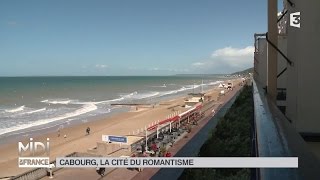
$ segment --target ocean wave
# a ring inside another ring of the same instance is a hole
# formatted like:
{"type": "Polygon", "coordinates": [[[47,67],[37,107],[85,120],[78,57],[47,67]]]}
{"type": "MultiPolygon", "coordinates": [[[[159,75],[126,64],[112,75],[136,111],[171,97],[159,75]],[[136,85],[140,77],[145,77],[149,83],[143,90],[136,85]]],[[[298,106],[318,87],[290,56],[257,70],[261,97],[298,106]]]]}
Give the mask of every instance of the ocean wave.
{"type": "Polygon", "coordinates": [[[188,85],[186,86],[186,90],[195,89],[201,86],[201,84],[197,85],[197,84],[193,85],[188,85]]]}
{"type": "Polygon", "coordinates": [[[143,99],[152,97],[156,96],[160,94],[160,92],[149,92],[147,93],[139,93],[131,97],[133,99],[143,99]]]}
{"type": "Polygon", "coordinates": [[[162,84],[164,85],[154,86],[150,86],[153,87],[167,87],[166,84],[162,84]]]}
{"type": "Polygon", "coordinates": [[[153,92],[143,93],[139,93],[136,91],[133,92],[128,94],[123,94],[118,98],[107,100],[102,101],[98,101],[94,102],[94,101],[89,102],[85,102],[73,101],[69,103],[72,104],[84,104],[91,103],[97,105],[102,104],[106,104],[119,101],[132,100],[143,99],[152,97],[156,96],[160,94],[160,92],[153,92]]]}
{"type": "Polygon", "coordinates": [[[216,82],[212,82],[205,84],[206,83],[191,85],[182,86],[181,88],[174,90],[162,92],[160,96],[163,96],[173,94],[177,94],[179,92],[188,91],[186,90],[196,89],[202,86],[213,85],[217,84],[223,81],[214,81],[216,82]]]}
{"type": "MultiPolygon", "coordinates": [[[[60,124],[60,128],[63,129],[65,122],[60,122],[62,123],[51,125],[52,126],[47,126],[40,128],[35,129],[38,130],[36,131],[48,129],[59,126],[60,124]]],[[[9,134],[11,135],[15,135],[22,134],[22,136],[27,137],[31,134],[28,134],[32,132],[36,130],[28,130],[26,131],[21,132],[17,132],[11,131],[14,132],[9,134]]]]}
{"type": "Polygon", "coordinates": [[[161,96],[173,94],[175,94],[179,91],[174,90],[172,91],[168,91],[161,93],[161,96]]]}
{"type": "Polygon", "coordinates": [[[133,96],[138,94],[138,92],[136,91],[129,94],[123,95],[120,97],[125,98],[131,98],[133,96]]]}
{"type": "Polygon", "coordinates": [[[45,108],[41,108],[43,109],[39,109],[31,111],[26,112],[23,114],[31,114],[44,111],[47,109],[45,108]]]}
{"type": "Polygon", "coordinates": [[[23,111],[25,107],[24,105],[22,106],[21,106],[17,108],[10,109],[6,109],[5,112],[13,113],[16,112],[23,111]]]}
{"type": "Polygon", "coordinates": [[[215,85],[220,83],[224,81],[213,81],[215,82],[211,82],[205,85],[215,85]]]}
{"type": "Polygon", "coordinates": [[[188,90],[189,89],[184,86],[181,87],[181,88],[174,90],[162,92],[160,96],[163,96],[172,94],[176,94],[176,93],[188,90]]]}
{"type": "Polygon", "coordinates": [[[50,100],[46,99],[48,100],[44,100],[40,102],[51,104],[68,104],[72,101],[70,100],[50,100]]]}
{"type": "Polygon", "coordinates": [[[125,100],[129,99],[133,100],[134,99],[142,99],[149,98],[155,96],[156,96],[161,93],[159,92],[153,92],[143,93],[139,93],[136,91],[128,94],[120,95],[120,98],[119,98],[108,100],[98,102],[94,102],[95,104],[108,103],[112,102],[125,100]]]}
{"type": "Polygon", "coordinates": [[[122,97],[120,98],[118,98],[109,100],[94,102],[90,102],[97,105],[98,104],[104,104],[112,102],[124,100],[124,98],[122,97]]]}
{"type": "Polygon", "coordinates": [[[22,130],[24,129],[33,127],[50,123],[61,120],[66,119],[77,116],[93,111],[97,109],[97,106],[93,103],[89,103],[84,105],[79,109],[75,110],[76,111],[71,112],[56,116],[56,117],[38,120],[27,124],[22,124],[12,127],[0,129],[0,135],[8,133],[15,131],[22,130]]]}

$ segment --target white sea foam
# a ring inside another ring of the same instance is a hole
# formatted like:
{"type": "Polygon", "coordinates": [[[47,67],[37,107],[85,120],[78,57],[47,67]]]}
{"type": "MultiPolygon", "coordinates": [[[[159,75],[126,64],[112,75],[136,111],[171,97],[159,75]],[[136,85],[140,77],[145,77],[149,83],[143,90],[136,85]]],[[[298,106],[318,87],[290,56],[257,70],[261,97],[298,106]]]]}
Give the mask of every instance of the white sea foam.
{"type": "Polygon", "coordinates": [[[24,105],[22,106],[21,106],[17,108],[10,109],[6,109],[5,112],[13,113],[16,112],[23,111],[25,107],[24,105]]]}
{"type": "Polygon", "coordinates": [[[164,85],[152,86],[150,87],[167,87],[166,84],[162,84],[164,85]]]}
{"type": "MultiPolygon", "coordinates": [[[[62,125],[66,122],[62,122],[59,124],[55,124],[50,126],[46,126],[41,128],[37,128],[37,131],[51,128],[57,126],[61,125],[60,126],[60,127],[62,130],[64,126],[62,125]]],[[[19,132],[11,133],[11,135],[13,135],[24,134],[23,136],[28,136],[31,134],[27,134],[30,133],[35,130],[28,130],[30,131],[19,132]],[[23,133],[28,133],[26,134],[23,133]]]]}
{"type": "Polygon", "coordinates": [[[162,92],[160,96],[163,96],[173,94],[177,94],[175,93],[181,92],[189,89],[183,86],[179,89],[177,89],[175,90],[162,92]]]}
{"type": "Polygon", "coordinates": [[[214,85],[224,81],[214,81],[216,82],[211,82],[207,84],[202,84],[196,85],[198,84],[193,85],[189,85],[183,86],[179,89],[168,91],[162,92],[160,96],[168,95],[173,94],[177,94],[175,93],[182,92],[188,90],[195,89],[201,87],[201,85],[203,86],[210,85],[214,85]]]}
{"type": "Polygon", "coordinates": [[[70,100],[50,100],[46,99],[48,100],[44,100],[40,102],[51,104],[68,104],[72,101],[70,100]]]}
{"type": "Polygon", "coordinates": [[[202,85],[198,85],[197,84],[193,85],[188,85],[186,86],[186,90],[195,89],[201,86],[202,85]]]}
{"type": "Polygon", "coordinates": [[[150,92],[148,93],[139,93],[131,97],[133,99],[141,99],[150,98],[156,96],[160,94],[159,92],[150,92]]]}
{"type": "Polygon", "coordinates": [[[43,109],[39,109],[31,111],[26,112],[25,114],[31,114],[44,111],[47,109],[45,108],[41,108],[43,109]]]}
{"type": "Polygon", "coordinates": [[[206,85],[215,85],[220,83],[224,81],[214,81],[216,82],[211,82],[206,85]]]}
{"type": "Polygon", "coordinates": [[[161,93],[160,97],[161,96],[163,96],[177,93],[177,91],[168,91],[161,93]]]}
{"type": "Polygon", "coordinates": [[[97,109],[97,106],[93,103],[88,103],[84,105],[79,109],[75,110],[75,111],[63,114],[52,118],[42,119],[28,123],[29,124],[22,124],[12,127],[0,129],[0,135],[15,131],[16,131],[32,127],[46,124],[61,120],[66,119],[77,116],[93,111],[97,109]]]}
{"type": "Polygon", "coordinates": [[[126,98],[122,97],[120,98],[114,99],[102,101],[96,102],[92,102],[90,103],[97,104],[104,104],[112,102],[124,100],[126,98]]]}
{"type": "Polygon", "coordinates": [[[121,94],[120,98],[119,98],[108,100],[96,102],[91,102],[95,104],[100,104],[104,103],[104,104],[112,102],[120,101],[128,99],[142,99],[149,98],[155,96],[156,96],[161,93],[157,92],[141,93],[139,93],[136,91],[128,94],[122,95],[121,94]]]}
{"type": "Polygon", "coordinates": [[[138,94],[138,92],[136,91],[129,94],[120,96],[123,98],[131,98],[133,96],[138,94]]]}

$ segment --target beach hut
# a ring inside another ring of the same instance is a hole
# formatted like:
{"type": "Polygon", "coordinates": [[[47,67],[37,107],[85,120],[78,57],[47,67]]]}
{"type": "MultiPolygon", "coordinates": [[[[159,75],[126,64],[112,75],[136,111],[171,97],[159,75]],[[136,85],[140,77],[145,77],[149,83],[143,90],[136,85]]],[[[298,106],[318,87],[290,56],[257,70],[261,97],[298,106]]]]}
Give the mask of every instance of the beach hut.
{"type": "Polygon", "coordinates": [[[200,102],[203,102],[204,100],[204,98],[205,94],[203,93],[189,93],[188,96],[189,94],[189,98],[185,100],[185,107],[188,108],[194,106],[200,102]]]}

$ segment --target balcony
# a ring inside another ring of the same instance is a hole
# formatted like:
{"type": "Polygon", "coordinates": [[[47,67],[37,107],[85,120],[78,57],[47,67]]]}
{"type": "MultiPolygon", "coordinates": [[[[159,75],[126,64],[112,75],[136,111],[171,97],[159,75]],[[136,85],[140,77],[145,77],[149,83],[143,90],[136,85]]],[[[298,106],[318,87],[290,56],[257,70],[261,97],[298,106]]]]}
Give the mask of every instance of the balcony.
{"type": "Polygon", "coordinates": [[[265,168],[257,169],[257,179],[308,179],[319,179],[320,165],[319,159],[312,152],[307,144],[299,134],[295,130],[293,126],[278,108],[275,104],[271,102],[260,84],[254,81],[253,84],[254,110],[254,116],[255,136],[254,141],[256,149],[256,156],[261,157],[299,157],[299,168],[295,169],[284,168],[280,169],[265,168]]]}

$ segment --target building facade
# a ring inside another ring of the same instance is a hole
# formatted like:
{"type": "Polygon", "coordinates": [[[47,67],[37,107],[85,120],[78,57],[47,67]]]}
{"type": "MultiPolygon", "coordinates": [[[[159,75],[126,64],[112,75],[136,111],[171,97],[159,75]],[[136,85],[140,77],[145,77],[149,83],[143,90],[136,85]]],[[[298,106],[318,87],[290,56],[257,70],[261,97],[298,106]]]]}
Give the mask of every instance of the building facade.
{"type": "MultiPolygon", "coordinates": [[[[278,27],[278,41],[275,45],[277,49],[277,105],[284,114],[299,133],[304,136],[320,136],[320,120],[318,112],[320,97],[319,89],[320,85],[318,78],[317,72],[320,67],[320,60],[318,55],[319,51],[320,33],[320,0],[312,0],[304,1],[292,0],[289,2],[285,0],[282,13],[278,13],[278,27]],[[300,12],[300,28],[290,26],[290,20],[296,20],[289,14],[300,12]]],[[[266,37],[255,38],[255,43],[256,51],[254,57],[254,77],[256,81],[260,83],[263,87],[268,86],[268,71],[267,67],[268,59],[267,53],[268,49],[266,37]]]]}

